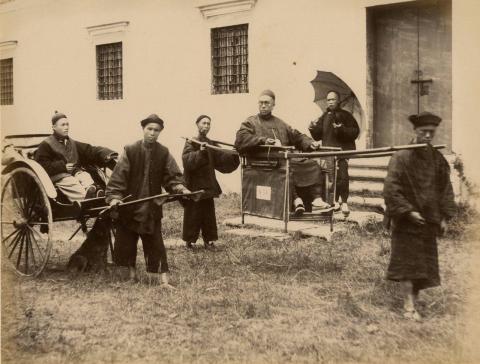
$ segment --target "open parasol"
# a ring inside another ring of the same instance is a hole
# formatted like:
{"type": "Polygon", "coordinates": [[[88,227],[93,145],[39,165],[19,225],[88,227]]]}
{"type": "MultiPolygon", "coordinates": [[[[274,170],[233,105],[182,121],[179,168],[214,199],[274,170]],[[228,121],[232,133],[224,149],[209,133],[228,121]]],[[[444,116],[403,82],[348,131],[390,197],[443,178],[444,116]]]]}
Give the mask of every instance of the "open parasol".
{"type": "Polygon", "coordinates": [[[340,95],[340,107],[352,113],[355,118],[361,126],[363,123],[363,110],[355,94],[349,86],[340,78],[332,72],[322,71],[317,71],[317,76],[311,81],[315,94],[314,101],[324,112],[327,108],[326,99],[328,92],[333,90],[338,92],[340,95]]]}

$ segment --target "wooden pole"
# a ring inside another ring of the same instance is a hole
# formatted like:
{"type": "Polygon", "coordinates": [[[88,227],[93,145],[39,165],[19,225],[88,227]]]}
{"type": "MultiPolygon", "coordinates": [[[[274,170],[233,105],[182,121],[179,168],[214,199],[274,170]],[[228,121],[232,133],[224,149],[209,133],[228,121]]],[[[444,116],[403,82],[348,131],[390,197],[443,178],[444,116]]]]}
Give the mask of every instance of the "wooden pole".
{"type": "Polygon", "coordinates": [[[288,225],[290,209],[290,178],[289,173],[290,175],[290,161],[288,157],[288,151],[285,152],[286,166],[286,178],[285,183],[284,204],[284,232],[287,233],[288,231],[288,225]]]}
{"type": "MultiPolygon", "coordinates": [[[[201,142],[197,140],[189,138],[184,137],[180,137],[186,140],[194,143],[198,145],[205,145],[205,147],[223,152],[234,154],[238,154],[239,153],[235,150],[232,150],[223,148],[209,144],[205,142],[201,142]]],[[[217,142],[218,143],[231,146],[230,145],[230,144],[223,143],[217,142]]]]}
{"type": "Polygon", "coordinates": [[[243,177],[246,158],[242,156],[240,157],[241,165],[240,173],[241,175],[240,196],[241,208],[241,224],[244,225],[244,215],[243,201],[244,197],[243,192],[243,177]]]}
{"type": "MultiPolygon", "coordinates": [[[[359,150],[347,150],[343,151],[323,152],[297,153],[293,152],[289,154],[289,158],[305,158],[312,157],[310,158],[321,157],[333,156],[342,157],[348,157],[359,154],[363,155],[370,154],[374,154],[382,152],[394,152],[400,150],[413,149],[422,148],[427,146],[427,144],[413,144],[409,145],[405,145],[386,147],[369,149],[359,150]]],[[[446,147],[446,145],[435,145],[434,148],[441,149],[446,147]]]]}

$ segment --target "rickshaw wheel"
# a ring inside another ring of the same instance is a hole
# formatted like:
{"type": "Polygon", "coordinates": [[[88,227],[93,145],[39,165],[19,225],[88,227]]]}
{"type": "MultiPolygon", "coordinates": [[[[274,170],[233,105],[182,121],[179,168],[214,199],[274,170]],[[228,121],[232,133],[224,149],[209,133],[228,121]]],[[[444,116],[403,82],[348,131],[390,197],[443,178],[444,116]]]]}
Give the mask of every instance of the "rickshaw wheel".
{"type": "Polygon", "coordinates": [[[3,255],[18,275],[30,277],[38,276],[46,266],[51,251],[52,239],[52,212],[49,199],[41,182],[34,172],[24,166],[15,169],[4,177],[1,199],[1,234],[3,255]]]}

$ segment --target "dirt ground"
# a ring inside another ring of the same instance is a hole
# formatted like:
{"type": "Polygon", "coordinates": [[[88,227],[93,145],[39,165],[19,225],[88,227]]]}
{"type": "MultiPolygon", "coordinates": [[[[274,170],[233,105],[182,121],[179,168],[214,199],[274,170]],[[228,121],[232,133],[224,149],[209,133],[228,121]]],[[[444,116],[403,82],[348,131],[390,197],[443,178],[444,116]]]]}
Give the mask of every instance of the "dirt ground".
{"type": "MultiPolygon", "coordinates": [[[[181,247],[168,248],[171,279],[177,290],[171,293],[145,280],[143,254],[139,243],[138,265],[141,275],[140,283],[130,283],[121,269],[112,269],[109,273],[85,274],[72,279],[62,270],[69,256],[81,242],[55,241],[50,263],[42,275],[34,279],[20,279],[2,265],[2,362],[9,363],[316,363],[407,363],[480,363],[474,332],[478,327],[479,301],[472,292],[480,293],[478,261],[480,244],[472,219],[454,223],[448,236],[439,240],[442,287],[427,290],[421,297],[421,312],[425,319],[419,323],[402,319],[402,305],[397,285],[383,279],[389,256],[389,237],[379,226],[373,225],[362,231],[353,227],[338,235],[329,243],[319,239],[294,236],[284,241],[227,234],[220,223],[219,251],[209,252],[200,247],[193,252],[181,247]]],[[[179,238],[181,229],[182,209],[175,203],[167,206],[164,222],[165,238],[179,238]]],[[[217,214],[219,221],[239,214],[239,196],[231,195],[217,200],[217,214]]],[[[63,224],[61,228],[73,232],[74,225],[63,224]]]]}

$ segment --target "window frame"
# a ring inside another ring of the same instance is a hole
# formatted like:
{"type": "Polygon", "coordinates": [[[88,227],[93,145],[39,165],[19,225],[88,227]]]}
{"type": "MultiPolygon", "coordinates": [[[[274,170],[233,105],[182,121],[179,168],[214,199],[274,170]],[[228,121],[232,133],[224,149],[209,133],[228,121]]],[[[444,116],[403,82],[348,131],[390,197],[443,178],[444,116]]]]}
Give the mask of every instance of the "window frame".
{"type": "Polygon", "coordinates": [[[123,100],[123,59],[124,61],[123,52],[123,41],[116,41],[118,42],[104,43],[95,45],[96,84],[97,88],[96,97],[100,101],[123,100]],[[101,78],[108,78],[105,80],[101,84],[101,78]],[[113,59],[110,59],[110,53],[113,53],[113,59]],[[114,54],[118,52],[120,58],[114,58],[118,56],[114,54]],[[104,87],[108,88],[105,90],[101,89],[104,87]],[[116,88],[119,83],[119,89],[116,88]],[[106,51],[102,55],[102,51],[106,51]],[[104,59],[100,59],[103,55],[104,59]],[[109,79],[113,77],[113,81],[109,79]],[[109,90],[111,86],[113,90],[109,90]],[[113,52],[108,48],[113,49],[113,52]],[[115,49],[118,45],[120,47],[115,49]],[[105,64],[99,64],[103,62],[105,64]],[[109,74],[111,71],[113,74],[109,74]],[[102,70],[105,72],[100,72],[102,70]]]}
{"type": "Polygon", "coordinates": [[[248,60],[249,50],[248,37],[249,23],[239,24],[210,28],[211,78],[211,95],[238,94],[249,94],[249,64],[248,60]],[[225,38],[225,42],[222,43],[221,38],[225,38]],[[235,44],[226,44],[230,41],[235,44]]]}
{"type": "Polygon", "coordinates": [[[0,105],[5,106],[14,105],[14,57],[0,58],[0,105]],[[6,66],[10,68],[9,73],[10,77],[5,80],[3,77],[4,71],[4,63],[10,61],[10,65],[6,66]],[[9,95],[5,96],[6,91],[9,95]],[[4,83],[9,83],[5,86],[4,83]]]}

